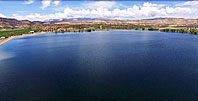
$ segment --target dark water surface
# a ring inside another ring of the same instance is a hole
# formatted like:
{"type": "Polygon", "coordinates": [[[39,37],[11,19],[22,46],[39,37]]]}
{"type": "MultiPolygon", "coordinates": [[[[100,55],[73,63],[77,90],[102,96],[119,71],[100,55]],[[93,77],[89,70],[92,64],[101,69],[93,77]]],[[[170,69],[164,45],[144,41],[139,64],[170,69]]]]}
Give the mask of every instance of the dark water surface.
{"type": "Polygon", "coordinates": [[[16,38],[12,40],[0,47],[0,101],[198,101],[198,36],[185,34],[158,32],[140,31],[99,31],[97,32],[91,32],[77,33],[73,32],[63,33],[52,33],[16,38]]]}

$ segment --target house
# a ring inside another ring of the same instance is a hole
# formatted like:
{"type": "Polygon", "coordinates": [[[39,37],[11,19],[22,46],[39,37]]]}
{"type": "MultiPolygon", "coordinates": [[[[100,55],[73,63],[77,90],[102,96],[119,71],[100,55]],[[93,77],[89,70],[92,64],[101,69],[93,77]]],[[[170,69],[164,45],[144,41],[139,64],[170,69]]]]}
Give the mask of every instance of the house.
{"type": "Polygon", "coordinates": [[[5,37],[0,37],[0,39],[5,39],[5,37]]]}
{"type": "Polygon", "coordinates": [[[34,31],[30,31],[30,33],[34,33],[34,31]]]}

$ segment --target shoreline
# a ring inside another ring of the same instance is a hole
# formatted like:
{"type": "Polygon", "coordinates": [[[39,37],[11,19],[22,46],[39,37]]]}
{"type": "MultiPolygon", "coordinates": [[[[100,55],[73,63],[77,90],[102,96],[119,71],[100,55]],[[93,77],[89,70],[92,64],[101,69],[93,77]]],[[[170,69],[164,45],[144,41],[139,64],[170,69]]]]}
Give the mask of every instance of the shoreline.
{"type": "MultiPolygon", "coordinates": [[[[29,34],[25,34],[13,36],[9,37],[5,39],[1,39],[3,40],[0,39],[0,47],[1,46],[10,40],[11,40],[18,37],[28,36],[40,34],[48,33],[50,32],[34,32],[36,33],[29,34]]],[[[117,30],[128,30],[141,31],[156,31],[165,32],[167,31],[153,30],[143,30],[129,29],[111,29],[109,30],[94,30],[97,31],[104,31],[117,30]]],[[[176,33],[180,33],[182,32],[174,32],[176,33]]],[[[185,33],[188,34],[193,34],[191,33],[185,33]]],[[[76,32],[74,31],[73,31],[71,32],[76,32]]],[[[82,32],[87,32],[85,31],[84,31],[82,32]]],[[[194,34],[192,35],[197,35],[195,34],[194,34]]],[[[59,31],[59,33],[60,33],[60,32],[59,31]]],[[[184,33],[182,33],[182,34],[183,34],[184,33]]]]}
{"type": "Polygon", "coordinates": [[[0,46],[1,46],[7,42],[15,38],[20,37],[26,36],[35,35],[46,33],[48,32],[37,32],[35,33],[29,34],[25,34],[14,36],[9,37],[5,39],[2,39],[0,42],[0,46]]]}

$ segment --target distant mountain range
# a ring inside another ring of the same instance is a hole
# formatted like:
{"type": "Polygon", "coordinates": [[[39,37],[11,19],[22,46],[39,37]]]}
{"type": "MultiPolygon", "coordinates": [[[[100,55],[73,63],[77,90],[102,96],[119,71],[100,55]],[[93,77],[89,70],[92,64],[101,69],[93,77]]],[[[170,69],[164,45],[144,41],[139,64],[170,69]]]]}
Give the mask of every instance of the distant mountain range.
{"type": "MultiPolygon", "coordinates": [[[[92,20],[105,19],[103,18],[65,18],[61,19],[51,19],[44,21],[33,21],[33,23],[37,23],[46,24],[53,24],[57,22],[64,21],[85,21],[92,20]]],[[[156,18],[144,19],[141,20],[156,20],[169,19],[176,19],[174,18],[163,18],[159,17],[161,18],[156,18]]]]}
{"type": "Polygon", "coordinates": [[[62,19],[52,19],[44,21],[34,21],[22,20],[18,20],[11,18],[4,18],[0,17],[0,30],[15,29],[20,29],[29,28],[32,26],[45,26],[42,28],[46,28],[46,25],[47,24],[51,24],[47,26],[54,26],[56,27],[61,25],[59,24],[75,25],[79,25],[83,24],[84,25],[97,24],[118,25],[125,25],[136,26],[153,27],[173,27],[177,26],[182,27],[189,27],[187,26],[193,27],[197,27],[198,25],[198,19],[193,19],[175,18],[157,18],[138,20],[123,20],[107,19],[89,18],[80,18],[62,19]]]}
{"type": "MultiPolygon", "coordinates": [[[[64,18],[62,19],[51,19],[44,21],[33,21],[33,23],[37,23],[46,24],[53,24],[60,21],[85,21],[92,20],[105,19],[103,18],[64,18]]],[[[150,19],[142,19],[145,20],[156,20],[169,19],[176,19],[174,18],[152,18],[150,19]]]]}
{"type": "MultiPolygon", "coordinates": [[[[56,19],[51,19],[44,21],[36,21],[22,20],[17,20],[13,18],[4,18],[0,17],[0,23],[16,24],[30,24],[34,23],[47,24],[52,24],[63,21],[87,21],[92,20],[105,19],[103,18],[70,18],[56,19]]],[[[170,19],[176,19],[174,18],[152,18],[150,19],[141,19],[144,20],[155,20],[170,19]]]]}
{"type": "MultiPolygon", "coordinates": [[[[35,21],[23,20],[19,20],[12,18],[4,18],[0,17],[0,23],[4,23],[15,24],[29,24],[33,23],[48,24],[53,24],[60,21],[82,21],[95,20],[99,18],[69,18],[57,19],[51,19],[44,21],[35,21]]],[[[100,19],[104,19],[102,18],[100,18],[100,19]]]]}
{"type": "Polygon", "coordinates": [[[156,20],[169,19],[177,19],[175,18],[163,18],[159,17],[161,18],[156,18],[144,19],[141,20],[156,20]]]}
{"type": "MultiPolygon", "coordinates": [[[[62,19],[51,19],[44,21],[33,21],[33,23],[37,23],[46,24],[53,24],[60,21],[82,21],[95,20],[100,19],[98,18],[64,18],[62,19]]],[[[99,18],[102,19],[104,18],[99,18]]]]}

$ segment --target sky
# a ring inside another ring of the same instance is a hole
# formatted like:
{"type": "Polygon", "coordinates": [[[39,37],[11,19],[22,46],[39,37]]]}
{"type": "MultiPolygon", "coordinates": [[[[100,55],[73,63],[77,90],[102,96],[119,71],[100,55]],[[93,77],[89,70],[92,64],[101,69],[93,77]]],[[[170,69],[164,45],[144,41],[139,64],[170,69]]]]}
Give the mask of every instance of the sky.
{"type": "Polygon", "coordinates": [[[75,18],[95,18],[118,19],[125,20],[142,19],[157,18],[161,17],[166,18],[179,18],[194,19],[198,19],[198,1],[178,1],[180,0],[172,1],[164,1],[162,0],[158,1],[150,0],[145,1],[141,0],[129,1],[91,1],[87,0],[83,1],[78,1],[56,0],[17,0],[19,1],[0,0],[0,17],[14,18],[19,20],[42,21],[52,19],[75,18]]]}

